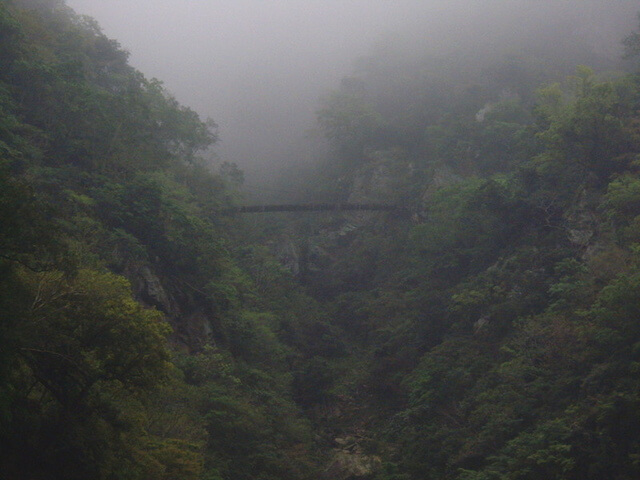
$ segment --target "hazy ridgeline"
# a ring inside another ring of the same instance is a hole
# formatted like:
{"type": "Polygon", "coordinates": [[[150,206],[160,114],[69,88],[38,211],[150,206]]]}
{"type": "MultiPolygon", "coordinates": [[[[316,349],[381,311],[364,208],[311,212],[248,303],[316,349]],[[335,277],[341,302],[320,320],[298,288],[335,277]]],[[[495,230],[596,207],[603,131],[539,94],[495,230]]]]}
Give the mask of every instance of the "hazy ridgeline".
{"type": "Polygon", "coordinates": [[[116,38],[131,54],[132,64],[149,76],[161,79],[178,100],[219,124],[221,140],[215,151],[221,160],[237,163],[244,171],[249,184],[257,194],[259,187],[271,187],[282,168],[294,168],[317,160],[318,139],[308,140],[319,136],[314,124],[319,100],[339,84],[342,77],[360,73],[368,58],[373,58],[378,70],[387,72],[378,82],[400,82],[433,70],[436,76],[446,67],[454,80],[458,70],[479,72],[506,56],[516,60],[530,57],[568,73],[579,63],[611,69],[619,69],[620,38],[634,28],[637,5],[633,0],[540,1],[526,0],[403,0],[388,2],[359,0],[346,2],[335,0],[306,2],[299,0],[268,2],[257,1],[145,0],[138,2],[74,0],[67,2],[79,12],[95,16],[109,37],[116,38]]]}

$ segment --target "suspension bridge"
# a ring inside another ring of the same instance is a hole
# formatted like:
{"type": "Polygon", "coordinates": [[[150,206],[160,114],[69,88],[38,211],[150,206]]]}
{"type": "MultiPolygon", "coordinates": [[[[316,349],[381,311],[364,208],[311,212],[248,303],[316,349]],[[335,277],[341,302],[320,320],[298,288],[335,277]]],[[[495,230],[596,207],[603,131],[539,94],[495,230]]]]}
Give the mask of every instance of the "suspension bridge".
{"type": "Polygon", "coordinates": [[[332,212],[355,211],[374,211],[399,212],[406,211],[406,209],[397,205],[391,204],[352,203],[313,203],[311,204],[269,204],[261,205],[239,206],[228,209],[228,213],[260,213],[283,212],[332,212]]]}

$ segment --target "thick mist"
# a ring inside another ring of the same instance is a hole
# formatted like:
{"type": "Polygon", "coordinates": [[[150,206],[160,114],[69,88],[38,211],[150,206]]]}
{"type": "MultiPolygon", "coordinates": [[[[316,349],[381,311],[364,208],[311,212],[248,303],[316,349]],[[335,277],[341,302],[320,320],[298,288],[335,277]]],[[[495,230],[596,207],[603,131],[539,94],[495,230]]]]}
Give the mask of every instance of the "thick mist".
{"type": "Polygon", "coordinates": [[[556,38],[551,33],[561,31],[572,43],[589,45],[593,54],[617,58],[620,54],[619,40],[635,27],[638,2],[631,0],[511,0],[396,0],[392,2],[367,0],[279,1],[245,0],[227,1],[211,0],[66,0],[79,13],[95,17],[107,35],[118,40],[131,54],[131,63],[150,77],[160,78],[178,100],[219,123],[221,141],[216,151],[221,160],[234,162],[244,169],[251,184],[268,177],[280,167],[297,159],[304,162],[305,150],[299,146],[312,127],[319,98],[353,70],[357,59],[393,45],[389,55],[409,59],[433,55],[446,55],[467,51],[473,57],[478,52],[509,52],[513,54],[533,43],[543,44],[547,36],[549,53],[553,54],[556,38]]]}

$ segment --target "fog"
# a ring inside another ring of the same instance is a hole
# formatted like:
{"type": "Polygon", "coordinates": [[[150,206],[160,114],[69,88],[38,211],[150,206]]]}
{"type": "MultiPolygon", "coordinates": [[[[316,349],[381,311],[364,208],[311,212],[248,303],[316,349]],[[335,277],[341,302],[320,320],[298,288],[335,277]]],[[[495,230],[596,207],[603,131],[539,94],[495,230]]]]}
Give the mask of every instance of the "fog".
{"type": "Polygon", "coordinates": [[[354,61],[368,54],[387,39],[391,39],[410,55],[427,52],[445,53],[480,45],[487,49],[497,49],[517,43],[521,45],[559,25],[578,41],[589,43],[596,53],[618,57],[620,39],[636,26],[635,12],[640,8],[635,0],[249,0],[66,0],[69,6],[98,20],[107,36],[118,40],[131,54],[131,63],[149,77],[158,77],[178,100],[219,123],[221,141],[216,150],[222,160],[235,162],[254,180],[269,174],[298,151],[294,147],[311,129],[319,98],[353,70],[354,61]]]}

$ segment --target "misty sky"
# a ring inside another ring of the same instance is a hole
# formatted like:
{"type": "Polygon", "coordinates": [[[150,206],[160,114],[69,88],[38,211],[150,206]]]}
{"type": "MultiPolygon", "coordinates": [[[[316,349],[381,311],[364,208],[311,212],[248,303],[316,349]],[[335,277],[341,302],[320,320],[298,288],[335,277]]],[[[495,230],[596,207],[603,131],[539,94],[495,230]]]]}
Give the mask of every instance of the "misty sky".
{"type": "Polygon", "coordinates": [[[319,97],[352,70],[354,60],[366,54],[379,39],[389,35],[405,35],[408,44],[417,48],[454,49],[460,43],[492,38],[494,42],[507,41],[520,31],[539,28],[561,16],[576,17],[576,33],[608,37],[602,45],[614,45],[635,23],[634,16],[640,5],[634,0],[227,0],[66,0],[77,12],[95,17],[107,35],[118,40],[131,54],[131,63],[147,76],[161,79],[178,100],[219,123],[222,142],[217,150],[222,158],[236,162],[251,173],[260,172],[255,166],[285,155],[290,145],[311,127],[319,97]],[[619,29],[613,22],[621,22],[619,29]]]}

